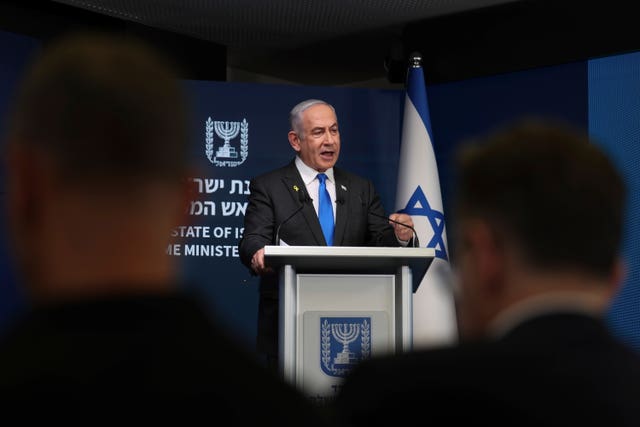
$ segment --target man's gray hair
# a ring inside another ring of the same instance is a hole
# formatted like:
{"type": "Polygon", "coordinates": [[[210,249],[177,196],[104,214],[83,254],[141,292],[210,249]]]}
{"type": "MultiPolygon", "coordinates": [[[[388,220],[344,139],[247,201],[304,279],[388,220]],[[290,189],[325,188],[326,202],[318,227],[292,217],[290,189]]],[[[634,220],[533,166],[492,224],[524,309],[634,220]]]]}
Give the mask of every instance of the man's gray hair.
{"type": "Polygon", "coordinates": [[[293,131],[301,138],[301,123],[302,119],[301,116],[304,111],[312,106],[321,104],[329,106],[333,110],[335,115],[335,110],[333,106],[325,101],[317,99],[308,99],[301,102],[294,106],[290,112],[289,116],[290,126],[293,131]]]}

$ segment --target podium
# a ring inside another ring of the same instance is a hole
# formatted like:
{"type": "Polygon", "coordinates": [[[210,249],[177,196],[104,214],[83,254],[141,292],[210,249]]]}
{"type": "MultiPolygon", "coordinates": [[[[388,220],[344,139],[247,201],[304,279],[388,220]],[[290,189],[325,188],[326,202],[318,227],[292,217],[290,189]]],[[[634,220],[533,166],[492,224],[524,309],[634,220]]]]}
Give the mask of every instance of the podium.
{"type": "Polygon", "coordinates": [[[359,361],[373,356],[408,351],[412,346],[412,295],[418,288],[435,254],[434,248],[315,246],[265,246],[265,263],[279,270],[279,366],[284,379],[299,388],[313,400],[331,399],[337,392],[344,377],[359,361]]]}

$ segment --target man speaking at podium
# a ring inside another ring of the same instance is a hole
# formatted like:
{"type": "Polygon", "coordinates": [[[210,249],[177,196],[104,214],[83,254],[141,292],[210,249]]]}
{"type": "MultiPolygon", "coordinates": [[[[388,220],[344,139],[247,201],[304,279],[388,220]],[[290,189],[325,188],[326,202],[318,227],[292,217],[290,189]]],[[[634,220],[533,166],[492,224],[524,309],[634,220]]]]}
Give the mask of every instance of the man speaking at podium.
{"type": "Polygon", "coordinates": [[[371,181],[336,167],[340,151],[340,135],[337,117],[333,106],[322,100],[308,99],[294,106],[290,113],[289,143],[296,153],[295,159],[285,166],[251,179],[250,194],[244,221],[244,234],[239,244],[240,259],[254,275],[261,275],[258,321],[257,350],[265,354],[268,365],[276,370],[278,357],[278,275],[271,267],[265,264],[264,245],[326,246],[415,246],[416,238],[411,217],[407,214],[395,213],[387,217],[378,195],[371,181]]]}

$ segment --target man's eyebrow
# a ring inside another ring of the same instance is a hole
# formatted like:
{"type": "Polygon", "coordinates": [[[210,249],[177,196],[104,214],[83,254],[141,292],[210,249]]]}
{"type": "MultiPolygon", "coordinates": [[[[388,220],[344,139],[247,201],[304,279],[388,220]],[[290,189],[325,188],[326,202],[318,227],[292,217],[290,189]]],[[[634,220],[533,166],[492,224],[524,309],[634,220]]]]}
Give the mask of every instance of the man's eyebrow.
{"type": "Polygon", "coordinates": [[[318,129],[322,129],[336,127],[338,126],[338,123],[336,122],[332,123],[332,124],[325,127],[321,126],[317,126],[311,129],[313,130],[318,129]]]}

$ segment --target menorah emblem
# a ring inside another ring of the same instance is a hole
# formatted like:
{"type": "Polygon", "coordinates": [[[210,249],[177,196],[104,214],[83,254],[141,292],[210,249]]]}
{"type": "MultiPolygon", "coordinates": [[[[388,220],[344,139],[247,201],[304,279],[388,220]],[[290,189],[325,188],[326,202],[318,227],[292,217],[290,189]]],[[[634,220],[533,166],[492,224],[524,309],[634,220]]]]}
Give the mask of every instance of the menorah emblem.
{"type": "Polygon", "coordinates": [[[349,348],[349,344],[356,340],[360,333],[360,328],[358,324],[350,323],[349,324],[345,323],[340,324],[336,323],[331,325],[331,331],[332,335],[338,342],[342,344],[342,351],[338,353],[334,359],[334,364],[351,364],[357,362],[357,357],[349,348]]]}
{"type": "Polygon", "coordinates": [[[240,122],[220,121],[214,121],[214,128],[217,135],[224,140],[224,145],[219,148],[216,153],[216,158],[220,157],[225,158],[237,158],[238,154],[235,148],[230,145],[230,140],[234,138],[239,134],[240,128],[240,122]]]}
{"type": "Polygon", "coordinates": [[[238,166],[244,162],[248,155],[248,130],[249,124],[245,118],[242,122],[232,121],[213,121],[210,116],[205,123],[205,153],[210,162],[217,166],[224,167],[234,167],[238,166]],[[224,142],[215,152],[214,157],[214,131],[224,142]],[[240,133],[240,154],[229,142],[238,136],[240,133]]]}
{"type": "Polygon", "coordinates": [[[321,335],[320,339],[321,369],[327,375],[335,377],[344,377],[359,361],[369,358],[371,353],[371,317],[367,316],[363,317],[320,317],[320,323],[321,335]]]}

